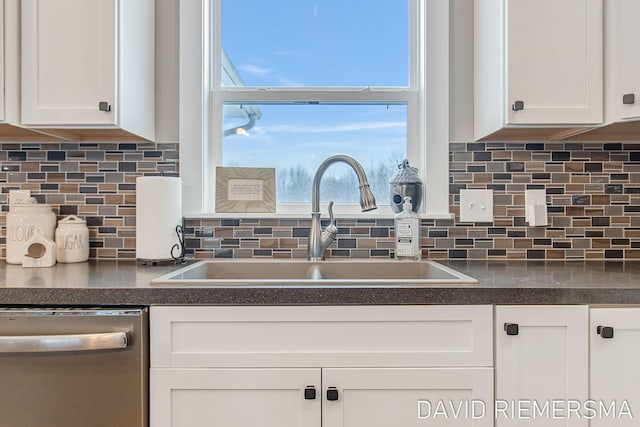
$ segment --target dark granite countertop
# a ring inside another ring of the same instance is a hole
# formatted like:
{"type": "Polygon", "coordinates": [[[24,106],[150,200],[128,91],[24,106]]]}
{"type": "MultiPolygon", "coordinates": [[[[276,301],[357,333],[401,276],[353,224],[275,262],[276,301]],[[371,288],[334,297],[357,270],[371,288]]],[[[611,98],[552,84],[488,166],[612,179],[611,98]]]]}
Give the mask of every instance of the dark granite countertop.
{"type": "Polygon", "coordinates": [[[435,287],[277,287],[163,287],[149,285],[149,281],[181,267],[177,266],[138,267],[134,261],[93,261],[75,264],[59,264],[51,268],[28,268],[0,263],[0,306],[40,306],[53,305],[109,306],[122,305],[135,306],[161,304],[219,304],[223,305],[306,304],[640,304],[640,262],[567,261],[462,261],[448,260],[441,263],[479,280],[477,285],[454,285],[435,287]]]}

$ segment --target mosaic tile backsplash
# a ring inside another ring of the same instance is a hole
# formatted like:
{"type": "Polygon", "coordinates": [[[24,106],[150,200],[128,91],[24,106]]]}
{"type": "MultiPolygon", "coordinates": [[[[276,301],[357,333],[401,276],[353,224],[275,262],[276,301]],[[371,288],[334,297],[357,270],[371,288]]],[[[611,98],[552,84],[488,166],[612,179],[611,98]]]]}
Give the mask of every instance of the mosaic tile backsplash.
{"type": "MultiPolygon", "coordinates": [[[[482,259],[640,259],[640,143],[544,143],[485,142],[481,143],[452,143],[450,147],[450,203],[456,220],[422,220],[421,241],[424,258],[437,259],[455,258],[482,259]],[[494,189],[494,221],[490,223],[460,223],[459,218],[459,193],[461,189],[494,189]],[[546,190],[549,227],[530,227],[525,224],[524,189],[542,189],[546,190]]],[[[141,175],[178,174],[178,145],[145,143],[5,144],[0,146],[2,225],[0,242],[4,256],[5,218],[9,189],[30,189],[40,202],[52,204],[59,217],[73,213],[86,218],[90,227],[91,257],[100,259],[135,258],[135,178],[141,175]]],[[[245,258],[256,257],[279,258],[305,258],[310,219],[203,219],[185,219],[187,255],[199,258],[245,258]]],[[[335,258],[393,257],[393,219],[367,219],[366,214],[358,219],[338,219],[339,237],[326,254],[335,258]]]]}
{"type": "Polygon", "coordinates": [[[6,214],[8,210],[8,194],[10,189],[28,189],[39,202],[51,204],[59,219],[67,215],[74,214],[86,219],[90,233],[90,257],[104,259],[129,258],[135,259],[135,178],[141,175],[178,175],[178,149],[177,144],[126,143],[1,143],[0,148],[0,171],[2,214],[0,221],[2,232],[0,239],[2,258],[5,258],[6,214]]]}

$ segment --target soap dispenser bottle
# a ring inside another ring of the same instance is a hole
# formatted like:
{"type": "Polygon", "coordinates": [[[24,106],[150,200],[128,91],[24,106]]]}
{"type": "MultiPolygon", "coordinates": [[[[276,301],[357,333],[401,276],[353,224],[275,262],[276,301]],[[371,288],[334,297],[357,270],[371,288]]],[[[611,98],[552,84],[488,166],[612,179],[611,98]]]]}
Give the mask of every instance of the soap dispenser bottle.
{"type": "Polygon", "coordinates": [[[404,198],[403,211],[395,215],[394,223],[395,229],[395,259],[400,260],[407,260],[418,261],[421,259],[420,236],[420,222],[419,217],[412,209],[411,197],[407,196],[404,198]]]}

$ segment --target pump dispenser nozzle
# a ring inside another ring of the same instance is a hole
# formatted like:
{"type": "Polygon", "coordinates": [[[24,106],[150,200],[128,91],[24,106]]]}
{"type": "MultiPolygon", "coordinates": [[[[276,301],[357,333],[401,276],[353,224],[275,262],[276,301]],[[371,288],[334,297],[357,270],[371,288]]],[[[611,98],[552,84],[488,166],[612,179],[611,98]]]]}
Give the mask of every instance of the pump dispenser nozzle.
{"type": "Polygon", "coordinates": [[[412,209],[412,205],[411,198],[410,196],[406,196],[404,197],[403,210],[406,211],[411,211],[412,209]]]}

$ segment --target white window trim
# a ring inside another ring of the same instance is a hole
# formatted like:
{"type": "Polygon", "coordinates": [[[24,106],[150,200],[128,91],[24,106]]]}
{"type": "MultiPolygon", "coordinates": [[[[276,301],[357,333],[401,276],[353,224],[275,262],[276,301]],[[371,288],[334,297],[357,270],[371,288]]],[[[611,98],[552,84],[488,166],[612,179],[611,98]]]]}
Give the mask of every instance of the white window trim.
{"type": "MultiPolygon", "coordinates": [[[[210,35],[211,0],[189,0],[180,2],[179,82],[180,88],[179,102],[180,168],[183,186],[183,212],[186,217],[279,217],[304,216],[299,212],[284,212],[276,214],[226,214],[207,212],[214,190],[212,181],[209,177],[209,169],[220,155],[211,151],[210,135],[222,135],[221,123],[210,123],[211,108],[221,108],[222,102],[210,103],[210,35]]],[[[425,120],[409,116],[407,121],[418,120],[418,126],[408,126],[408,139],[420,143],[409,143],[407,149],[409,158],[420,170],[424,178],[425,193],[422,216],[430,218],[451,218],[449,211],[449,44],[441,41],[450,39],[450,0],[420,0],[420,7],[426,8],[426,13],[420,13],[421,19],[427,19],[426,25],[419,25],[420,30],[426,29],[426,34],[421,34],[430,57],[421,56],[417,84],[426,89],[420,92],[429,96],[414,101],[420,104],[418,109],[408,107],[408,111],[422,111],[425,120]]],[[[340,209],[340,216],[391,216],[391,211],[361,214],[340,209]]],[[[329,93],[318,91],[318,100],[340,97],[340,90],[329,93]]],[[[265,92],[266,98],[273,101],[278,92],[285,93],[287,88],[265,92]]],[[[234,92],[234,101],[242,96],[242,91],[234,92]]],[[[255,94],[250,94],[251,99],[255,101],[255,94]]]]}

